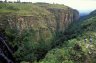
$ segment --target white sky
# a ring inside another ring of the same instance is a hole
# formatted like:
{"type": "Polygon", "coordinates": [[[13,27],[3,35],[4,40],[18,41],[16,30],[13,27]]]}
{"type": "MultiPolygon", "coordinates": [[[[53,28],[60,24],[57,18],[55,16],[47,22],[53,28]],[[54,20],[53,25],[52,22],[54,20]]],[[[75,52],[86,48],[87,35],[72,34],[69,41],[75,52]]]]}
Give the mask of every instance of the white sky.
{"type": "MultiPolygon", "coordinates": [[[[64,4],[68,6],[78,10],[81,11],[86,12],[87,11],[88,12],[93,10],[96,9],[96,0],[20,0],[23,1],[34,2],[32,3],[36,2],[40,2],[53,3],[64,4]]],[[[18,1],[16,0],[7,0],[10,1],[18,1]]],[[[5,0],[3,0],[3,1],[4,1],[5,0]]]]}

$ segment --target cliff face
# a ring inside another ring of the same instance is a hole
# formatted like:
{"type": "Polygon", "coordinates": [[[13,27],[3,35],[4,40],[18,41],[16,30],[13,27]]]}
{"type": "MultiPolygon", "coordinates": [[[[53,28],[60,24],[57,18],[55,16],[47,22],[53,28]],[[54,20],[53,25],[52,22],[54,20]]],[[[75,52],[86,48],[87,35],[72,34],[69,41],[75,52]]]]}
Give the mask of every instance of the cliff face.
{"type": "Polygon", "coordinates": [[[64,32],[64,31],[68,26],[70,24],[76,19],[73,19],[78,17],[75,16],[74,18],[75,13],[74,15],[74,10],[70,9],[70,8],[66,10],[64,9],[51,9],[53,8],[49,9],[51,13],[53,13],[55,17],[56,21],[56,31],[59,32],[64,32]]]}
{"type": "Polygon", "coordinates": [[[64,5],[53,4],[43,3],[38,3],[34,5],[37,5],[46,9],[54,15],[56,23],[56,32],[64,32],[64,31],[68,26],[70,24],[74,21],[77,21],[79,18],[79,12],[76,10],[71,8],[64,5]]]}
{"type": "Polygon", "coordinates": [[[47,52],[56,45],[58,44],[57,42],[60,38],[59,36],[63,35],[64,30],[65,31],[69,24],[70,24],[74,21],[78,19],[79,13],[78,15],[78,11],[75,11],[75,10],[63,5],[53,4],[47,4],[46,7],[44,3],[43,7],[40,3],[40,5],[32,4],[23,4],[16,3],[12,4],[6,4],[6,5],[4,4],[0,5],[0,6],[4,5],[2,6],[4,7],[0,8],[0,32],[2,28],[4,31],[5,29],[6,36],[7,36],[9,41],[8,41],[10,45],[11,45],[15,48],[16,45],[18,50],[17,50],[14,55],[16,58],[16,60],[22,60],[26,61],[23,59],[29,60],[29,59],[33,61],[34,59],[38,60],[36,59],[41,59],[44,55],[47,52]],[[29,58],[29,54],[31,54],[32,58],[29,58]],[[4,11],[1,11],[2,10],[4,11]],[[29,52],[26,52],[27,51],[29,52]]]}
{"type": "Polygon", "coordinates": [[[27,30],[32,28],[35,32],[33,40],[34,39],[36,39],[37,42],[40,38],[47,38],[45,39],[50,38],[50,35],[51,37],[54,32],[56,28],[56,24],[55,21],[51,15],[48,15],[48,17],[44,16],[45,17],[41,18],[38,16],[38,18],[37,18],[33,16],[22,16],[12,15],[8,14],[10,15],[6,14],[8,15],[1,15],[0,18],[1,20],[0,21],[1,23],[0,24],[3,29],[5,29],[6,32],[8,32],[8,29],[15,30],[18,34],[22,34],[23,31],[27,30]],[[41,19],[38,19],[39,18],[41,19]]]}
{"type": "Polygon", "coordinates": [[[73,15],[74,13],[73,17],[74,21],[78,21],[79,17],[80,19],[79,12],[77,10],[73,10],[73,15]]]}
{"type": "Polygon", "coordinates": [[[37,10],[37,14],[38,12],[39,14],[35,16],[36,15],[32,15],[26,16],[28,15],[22,16],[18,15],[14,13],[10,14],[11,13],[5,14],[1,14],[0,17],[0,22],[1,28],[2,26],[4,30],[5,28],[5,30],[10,28],[11,29],[16,29],[14,30],[18,31],[19,34],[23,32],[24,30],[32,28],[35,32],[34,38],[37,38],[36,41],[40,40],[41,36],[43,37],[41,38],[48,39],[51,37],[51,39],[53,35],[57,33],[62,32],[63,34],[64,30],[68,27],[68,25],[72,23],[73,21],[78,20],[79,16],[78,18],[79,14],[78,11],[72,9],[68,7],[64,8],[55,8],[57,7],[53,8],[55,7],[51,8],[53,7],[49,8],[51,7],[47,8],[46,10],[41,10],[42,13],[39,13],[37,10]],[[47,14],[44,13],[47,11],[47,14]]]}

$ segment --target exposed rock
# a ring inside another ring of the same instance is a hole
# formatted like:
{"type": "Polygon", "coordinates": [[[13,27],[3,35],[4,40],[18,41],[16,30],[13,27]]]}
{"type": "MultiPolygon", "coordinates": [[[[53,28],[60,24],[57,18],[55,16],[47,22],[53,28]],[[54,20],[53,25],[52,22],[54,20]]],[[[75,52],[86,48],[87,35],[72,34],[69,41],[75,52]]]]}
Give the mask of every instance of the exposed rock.
{"type": "MultiPolygon", "coordinates": [[[[45,7],[44,11],[41,9],[39,10],[38,6],[37,9],[36,7],[32,15],[30,14],[31,15],[26,14],[28,15],[24,15],[21,13],[23,15],[20,15],[16,13],[4,13],[0,14],[0,29],[4,29],[6,33],[6,35],[10,36],[9,37],[9,42],[10,40],[12,46],[13,45],[15,44],[19,46],[18,48],[19,50],[21,46],[23,49],[23,43],[22,39],[23,40],[21,36],[19,35],[23,35],[22,34],[25,30],[29,31],[28,30],[32,29],[32,33],[33,33],[31,38],[32,40],[32,42],[36,43],[36,44],[41,41],[41,42],[46,42],[46,44],[44,43],[43,47],[44,46],[46,46],[46,50],[47,48],[50,49],[53,45],[52,42],[53,44],[52,40],[54,40],[53,38],[55,37],[56,40],[58,40],[56,35],[62,34],[68,26],[68,25],[72,23],[73,21],[78,20],[79,16],[78,11],[75,10],[68,7],[64,8],[65,9],[61,8],[48,8],[46,9],[45,7]],[[17,44],[19,43],[13,43],[15,42],[14,39],[15,41],[18,35],[19,37],[19,38],[21,41],[17,41],[22,43],[17,44]],[[39,11],[37,11],[38,9],[39,11]],[[11,39],[10,37],[11,35],[11,39]],[[43,13],[40,13],[41,12],[43,13]],[[52,43],[52,46],[51,45],[52,43]]],[[[40,53],[42,54],[37,53],[40,54],[37,56],[42,55],[46,53],[40,53]]],[[[54,41],[54,45],[58,44],[57,42],[55,43],[54,41]]],[[[30,39],[29,36],[28,38],[30,39]]],[[[40,50],[42,51],[41,48],[40,50]]]]}
{"type": "Polygon", "coordinates": [[[78,11],[74,10],[70,8],[64,9],[54,8],[50,8],[48,9],[47,9],[49,13],[47,15],[43,15],[41,14],[37,16],[32,15],[30,16],[21,16],[14,13],[12,14],[13,13],[9,14],[11,13],[7,14],[0,14],[0,27],[4,29],[13,29],[19,33],[17,34],[21,34],[24,30],[32,28],[36,33],[35,34],[34,39],[36,39],[37,43],[39,39],[40,41],[41,35],[44,39],[45,40],[51,38],[53,38],[51,37],[55,35],[53,34],[63,33],[64,31],[68,26],[68,25],[72,23],[73,21],[78,20],[79,16],[79,15],[78,11]]]}
{"type": "Polygon", "coordinates": [[[56,21],[56,28],[57,32],[64,32],[64,31],[68,26],[70,24],[74,21],[78,20],[79,18],[79,12],[70,8],[66,9],[61,9],[52,8],[48,9],[50,12],[54,14],[56,21]]]}

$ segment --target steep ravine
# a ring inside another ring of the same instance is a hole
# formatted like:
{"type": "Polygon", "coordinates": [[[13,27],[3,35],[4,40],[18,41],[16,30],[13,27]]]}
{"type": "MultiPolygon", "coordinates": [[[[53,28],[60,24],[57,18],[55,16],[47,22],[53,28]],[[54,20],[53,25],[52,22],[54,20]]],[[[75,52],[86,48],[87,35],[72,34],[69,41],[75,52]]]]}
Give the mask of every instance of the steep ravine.
{"type": "Polygon", "coordinates": [[[64,33],[67,39],[67,41],[64,41],[59,47],[57,46],[51,50],[49,51],[48,52],[45,57],[44,59],[43,59],[39,62],[37,63],[96,63],[96,14],[95,16],[96,12],[96,11],[94,11],[91,13],[83,19],[78,22],[74,22],[66,31],[66,34],[64,33]]]}
{"type": "MultiPolygon", "coordinates": [[[[74,21],[77,21],[79,19],[79,15],[78,11],[77,11],[73,9],[68,7],[66,8],[58,8],[54,7],[45,9],[46,8],[40,7],[41,8],[40,12],[38,11],[37,10],[39,9],[39,5],[38,8],[37,6],[35,10],[34,8],[34,12],[36,10],[35,14],[29,15],[20,15],[16,12],[8,13],[1,13],[0,16],[0,28],[4,30],[9,41],[9,44],[12,45],[13,49],[16,45],[17,47],[17,49],[14,55],[14,57],[15,57],[17,61],[30,60],[34,61],[34,60],[42,58],[45,53],[52,48],[52,46],[56,44],[56,42],[54,42],[60,38],[56,36],[62,35],[64,31],[68,26],[69,25],[74,21]],[[26,59],[27,56],[28,58],[29,54],[31,54],[30,57],[31,57],[32,53],[33,54],[32,59],[26,59]],[[43,13],[40,13],[41,12],[43,13]],[[40,47],[41,46],[43,47],[40,47]],[[31,47],[33,48],[30,48],[31,47]],[[29,52],[26,52],[27,51],[29,52]],[[34,57],[36,58],[33,58],[34,57]]],[[[13,8],[15,6],[14,4],[13,8]]],[[[20,5],[22,5],[21,3],[20,5]]]]}

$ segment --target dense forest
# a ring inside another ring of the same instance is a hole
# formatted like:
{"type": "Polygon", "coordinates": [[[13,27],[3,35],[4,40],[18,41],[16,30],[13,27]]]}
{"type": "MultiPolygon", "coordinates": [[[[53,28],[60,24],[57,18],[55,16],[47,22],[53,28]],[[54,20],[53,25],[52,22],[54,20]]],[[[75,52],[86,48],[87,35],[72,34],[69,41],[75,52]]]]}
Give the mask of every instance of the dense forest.
{"type": "Polygon", "coordinates": [[[0,63],[22,63],[96,63],[96,23],[96,10],[95,10],[88,15],[80,18],[79,13],[78,11],[62,4],[55,4],[43,3],[37,2],[39,3],[0,3],[0,63]]]}

